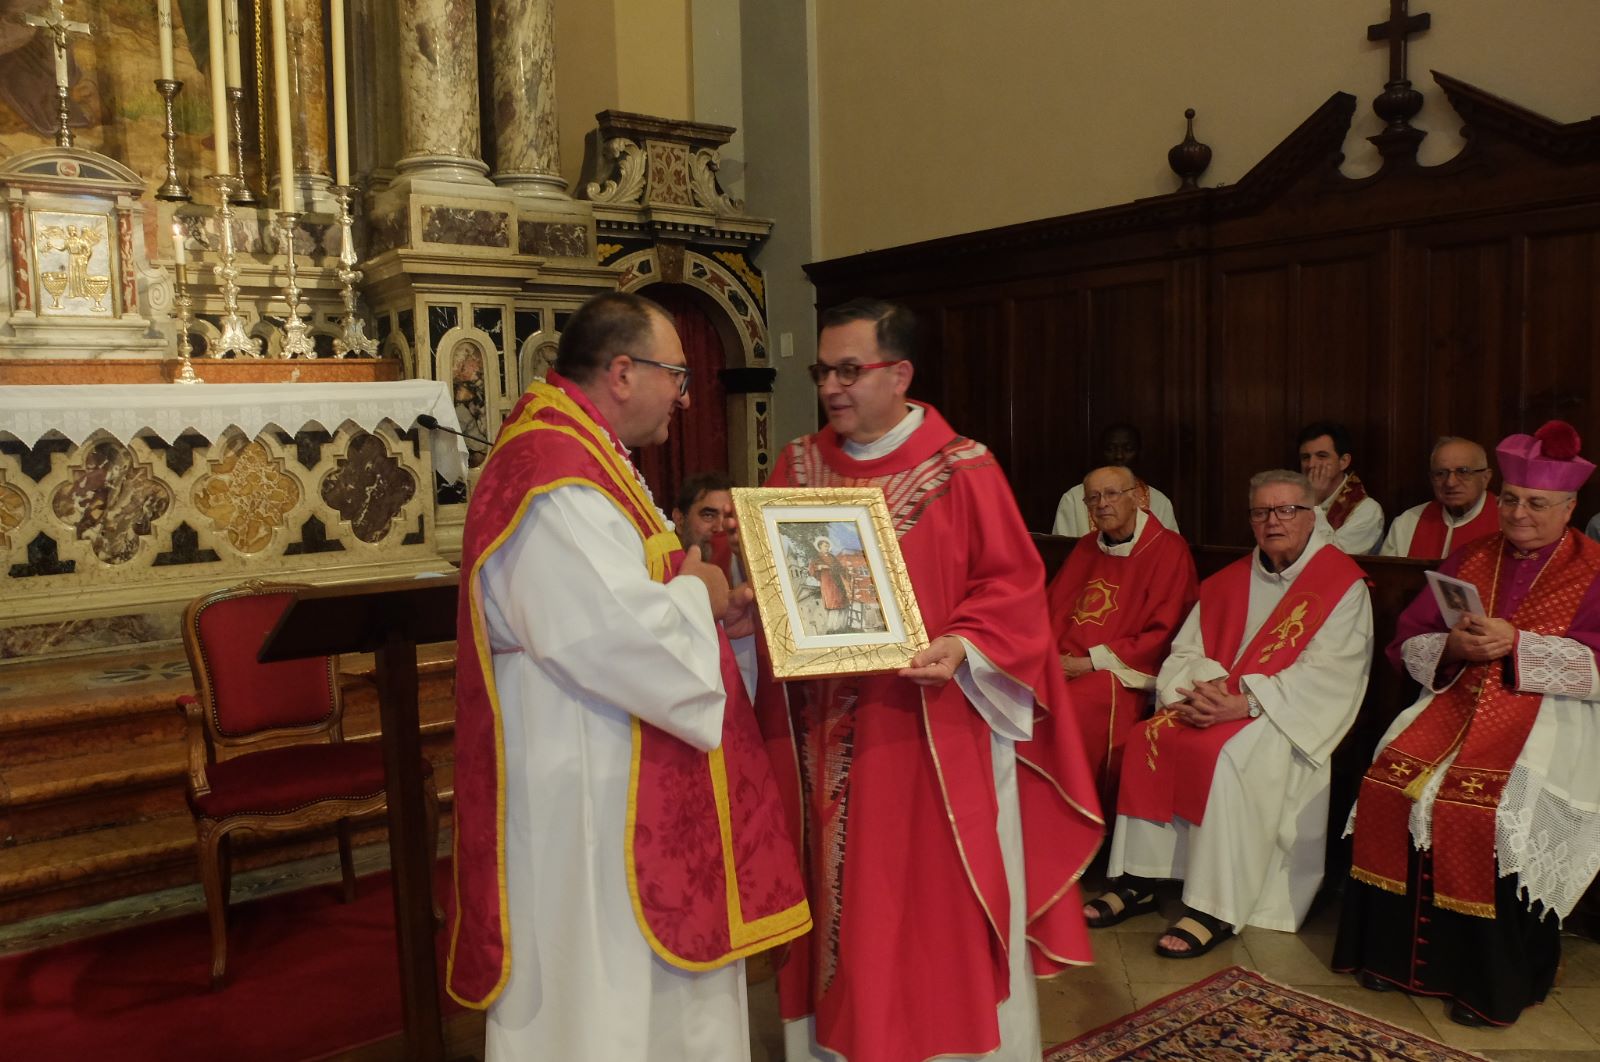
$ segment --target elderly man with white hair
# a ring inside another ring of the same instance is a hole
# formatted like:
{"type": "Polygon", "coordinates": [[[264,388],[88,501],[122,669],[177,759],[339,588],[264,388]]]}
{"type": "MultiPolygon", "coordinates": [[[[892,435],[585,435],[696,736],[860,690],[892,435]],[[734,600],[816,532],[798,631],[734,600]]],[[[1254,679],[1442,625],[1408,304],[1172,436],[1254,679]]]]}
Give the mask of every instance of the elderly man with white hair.
{"type": "Polygon", "coordinates": [[[1355,719],[1365,689],[1372,651],[1372,609],[1360,567],[1316,530],[1316,495],[1305,475],[1273,469],[1251,479],[1248,513],[1257,549],[1202,582],[1199,602],[1189,614],[1157,676],[1158,712],[1134,730],[1127,743],[1108,869],[1111,889],[1085,907],[1085,918],[1097,928],[1156,907],[1156,882],[1181,879],[1185,914],[1156,943],[1159,956],[1187,959],[1203,954],[1244,924],[1293,932],[1304,918],[1322,878],[1332,753],[1355,719]]]}

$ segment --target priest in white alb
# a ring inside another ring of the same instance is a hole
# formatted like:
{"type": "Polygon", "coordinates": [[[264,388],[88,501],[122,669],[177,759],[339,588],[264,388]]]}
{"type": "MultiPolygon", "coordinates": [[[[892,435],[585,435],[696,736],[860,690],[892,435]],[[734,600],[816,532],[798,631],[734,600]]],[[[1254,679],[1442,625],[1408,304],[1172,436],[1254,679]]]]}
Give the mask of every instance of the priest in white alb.
{"type": "Polygon", "coordinates": [[[1198,957],[1244,925],[1294,932],[1305,916],[1322,878],[1332,753],[1356,717],[1366,685],[1372,646],[1371,608],[1360,568],[1315,530],[1318,518],[1312,485],[1299,473],[1274,469],[1251,479],[1248,512],[1258,548],[1201,583],[1199,602],[1184,623],[1157,678],[1158,713],[1135,729],[1127,743],[1108,869],[1112,887],[1084,908],[1091,927],[1104,927],[1156,907],[1156,882],[1181,879],[1185,914],[1157,941],[1156,953],[1169,958],[1198,957]]]}

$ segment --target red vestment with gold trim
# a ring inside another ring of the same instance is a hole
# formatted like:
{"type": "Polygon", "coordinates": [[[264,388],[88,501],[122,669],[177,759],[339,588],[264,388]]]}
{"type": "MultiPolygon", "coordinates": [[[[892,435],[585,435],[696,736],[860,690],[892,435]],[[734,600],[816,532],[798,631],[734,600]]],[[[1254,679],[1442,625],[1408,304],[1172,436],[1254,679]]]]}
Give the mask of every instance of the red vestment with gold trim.
{"type": "MultiPolygon", "coordinates": [[[[1364,577],[1359,566],[1336,548],[1322,548],[1311,558],[1241,653],[1240,648],[1249,608],[1251,566],[1259,562],[1255,551],[1206,579],[1200,587],[1200,625],[1206,656],[1229,667],[1226,686],[1230,693],[1241,693],[1240,678],[1247,674],[1274,675],[1293,664],[1354,582],[1364,577]]],[[[1118,799],[1118,814],[1167,823],[1178,816],[1193,824],[1202,824],[1218,756],[1229,738],[1254,721],[1248,717],[1199,728],[1180,723],[1176,712],[1165,708],[1141,724],[1128,743],[1129,754],[1141,761],[1123,772],[1118,799]]]]}
{"type": "MultiPolygon", "coordinates": [[[[1128,556],[1113,556],[1100,547],[1098,531],[1082,537],[1047,589],[1055,647],[1059,655],[1088,656],[1092,646],[1105,646],[1126,668],[1151,676],[1152,682],[1177,632],[1199,594],[1195,566],[1186,541],[1146,513],[1144,527],[1128,556]]],[[[1129,687],[1112,671],[1096,670],[1068,680],[1068,689],[1084,752],[1102,793],[1115,795],[1123,746],[1131,729],[1145,715],[1152,696],[1147,690],[1129,687]]]]}
{"type": "MultiPolygon", "coordinates": [[[[547,491],[572,485],[602,491],[633,524],[641,538],[652,578],[665,583],[682,563],[682,547],[651,503],[598,412],[579,389],[552,373],[549,384],[533,384],[509,416],[473,494],[464,534],[458,624],[454,861],[446,987],[458,1002],[481,1009],[494,1001],[510,975],[509,916],[505,901],[505,840],[502,726],[479,581],[484,561],[508,539],[532,499],[547,491]]],[[[613,839],[624,848],[631,896],[640,932],[661,960],[689,971],[714,968],[793,938],[809,929],[809,912],[763,740],[726,638],[721,636],[721,665],[728,697],[720,746],[707,754],[634,717],[632,724],[633,762],[629,784],[628,836],[613,839]]]]}
{"type": "MultiPolygon", "coordinates": [[[[1009,995],[1009,952],[1010,896],[1002,859],[990,727],[954,682],[933,689],[887,674],[778,683],[763,675],[758,708],[807,864],[816,931],[790,947],[780,971],[780,998],[785,1018],[814,1014],[817,1041],[855,1062],[893,1062],[994,1051],[1001,1041],[995,1010],[1009,995]]],[[[924,421],[905,443],[885,457],[862,461],[849,458],[831,427],[796,441],[783,452],[768,486],[881,486],[929,635],[962,636],[1036,699],[1034,737],[1016,746],[1028,904],[1028,939],[1036,972],[1048,973],[1092,959],[1075,883],[1103,836],[1094,789],[1068,711],[1064,680],[1049,634],[1041,561],[1028,536],[1004,476],[986,447],[957,435],[935,410],[924,406],[924,421]]]]}
{"type": "MultiPolygon", "coordinates": [[[[1426,504],[1420,514],[1406,556],[1423,559],[1439,559],[1445,556],[1445,536],[1448,529],[1445,524],[1443,506],[1435,500],[1426,504]]],[[[1452,553],[1499,531],[1499,509],[1486,501],[1476,516],[1465,524],[1456,526],[1450,537],[1452,553]]]]}

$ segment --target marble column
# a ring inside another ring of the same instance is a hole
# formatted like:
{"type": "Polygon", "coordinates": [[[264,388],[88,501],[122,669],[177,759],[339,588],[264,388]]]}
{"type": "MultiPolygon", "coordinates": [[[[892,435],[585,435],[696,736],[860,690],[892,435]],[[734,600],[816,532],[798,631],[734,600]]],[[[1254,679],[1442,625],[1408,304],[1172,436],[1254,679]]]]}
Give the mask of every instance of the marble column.
{"type": "Polygon", "coordinates": [[[491,0],[493,85],[493,117],[497,167],[492,180],[522,195],[563,199],[570,198],[560,172],[559,139],[555,93],[554,0],[491,0]]]}
{"type": "Polygon", "coordinates": [[[399,3],[402,157],[396,165],[401,177],[486,184],[488,167],[481,161],[477,62],[476,7],[474,0],[403,0],[399,3]]]}
{"type": "Polygon", "coordinates": [[[286,0],[289,77],[291,84],[294,166],[305,209],[312,209],[312,199],[327,201],[327,190],[331,184],[327,106],[327,65],[325,57],[325,32],[321,3],[317,0],[286,0]]]}

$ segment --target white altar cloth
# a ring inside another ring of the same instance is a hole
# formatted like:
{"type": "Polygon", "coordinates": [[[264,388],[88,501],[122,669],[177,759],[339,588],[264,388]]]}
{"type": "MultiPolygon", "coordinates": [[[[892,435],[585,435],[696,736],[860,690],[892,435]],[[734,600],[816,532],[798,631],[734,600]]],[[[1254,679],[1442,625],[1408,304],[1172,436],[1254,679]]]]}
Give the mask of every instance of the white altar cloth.
{"type": "MultiPolygon", "coordinates": [[[[312,424],[334,434],[346,421],[371,432],[386,418],[403,430],[414,426],[418,415],[431,414],[443,427],[461,429],[448,386],[440,381],[408,380],[388,382],[172,385],[31,385],[0,387],[0,435],[9,435],[31,447],[53,431],[78,444],[101,429],[125,443],[145,429],[171,443],[190,428],[212,441],[233,425],[251,439],[270,424],[292,434],[312,424]]],[[[427,433],[435,471],[448,482],[459,482],[466,477],[467,449],[463,439],[443,431],[418,428],[427,433]]]]}

